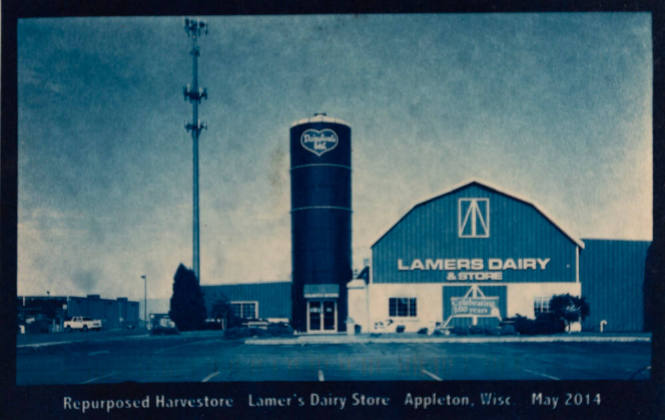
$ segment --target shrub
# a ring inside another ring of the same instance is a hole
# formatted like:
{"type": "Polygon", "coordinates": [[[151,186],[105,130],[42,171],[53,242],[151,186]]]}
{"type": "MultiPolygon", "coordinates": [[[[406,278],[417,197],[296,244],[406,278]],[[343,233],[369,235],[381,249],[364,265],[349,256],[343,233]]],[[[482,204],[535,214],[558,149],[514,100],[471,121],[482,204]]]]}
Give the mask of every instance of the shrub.
{"type": "Polygon", "coordinates": [[[221,322],[212,321],[206,320],[203,325],[202,328],[204,330],[221,330],[222,326],[221,322]]]}
{"type": "Polygon", "coordinates": [[[566,323],[561,319],[552,313],[541,313],[543,314],[538,314],[534,323],[535,334],[549,334],[560,333],[565,332],[566,328],[566,323]]]}
{"type": "Polygon", "coordinates": [[[470,331],[469,327],[466,327],[454,326],[451,332],[456,335],[469,335],[470,331]]]}
{"type": "Polygon", "coordinates": [[[230,328],[240,326],[244,320],[233,314],[230,303],[227,297],[222,294],[212,305],[210,312],[210,317],[219,320],[225,320],[225,328],[230,328]]]}
{"type": "Polygon", "coordinates": [[[268,325],[267,330],[268,335],[273,336],[289,336],[293,335],[294,330],[290,325],[283,323],[272,323],[268,325]]]}
{"type": "Polygon", "coordinates": [[[513,335],[517,333],[517,332],[514,325],[512,324],[502,324],[499,329],[499,334],[502,335],[513,335]]]}
{"type": "Polygon", "coordinates": [[[473,335],[480,335],[485,334],[485,328],[481,326],[475,325],[471,325],[473,326],[469,327],[469,333],[473,335]]]}
{"type": "Polygon", "coordinates": [[[501,331],[499,327],[498,326],[496,327],[486,327],[484,333],[487,335],[491,335],[496,336],[501,335],[501,331]]]}
{"type": "Polygon", "coordinates": [[[550,313],[542,313],[537,316],[535,320],[527,318],[518,314],[516,317],[510,319],[513,323],[514,329],[520,334],[526,335],[549,334],[560,333],[565,331],[565,323],[554,315],[550,313]]]}
{"type": "Polygon", "coordinates": [[[553,295],[549,304],[550,310],[553,315],[564,322],[564,329],[568,329],[569,325],[574,322],[583,322],[590,312],[589,304],[584,297],[576,297],[569,294],[553,295]]]}

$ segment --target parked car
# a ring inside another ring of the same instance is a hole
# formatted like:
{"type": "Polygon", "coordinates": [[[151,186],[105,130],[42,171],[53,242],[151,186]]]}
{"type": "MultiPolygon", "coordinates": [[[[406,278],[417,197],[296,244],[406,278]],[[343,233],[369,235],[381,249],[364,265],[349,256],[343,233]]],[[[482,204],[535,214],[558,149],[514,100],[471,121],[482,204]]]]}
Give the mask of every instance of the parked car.
{"type": "Polygon", "coordinates": [[[79,316],[75,316],[69,320],[64,322],[65,331],[70,332],[75,330],[82,331],[86,332],[90,330],[98,331],[102,329],[102,321],[98,319],[92,319],[88,317],[79,316]]]}
{"type": "Polygon", "coordinates": [[[150,333],[153,335],[164,335],[179,334],[179,330],[177,328],[175,323],[169,318],[168,314],[151,314],[150,321],[150,333]]]}

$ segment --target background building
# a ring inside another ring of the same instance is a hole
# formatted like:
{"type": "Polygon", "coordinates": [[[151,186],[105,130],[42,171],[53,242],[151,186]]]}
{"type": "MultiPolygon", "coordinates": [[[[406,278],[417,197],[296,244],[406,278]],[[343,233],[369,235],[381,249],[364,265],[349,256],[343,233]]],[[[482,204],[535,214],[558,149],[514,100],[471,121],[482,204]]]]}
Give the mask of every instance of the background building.
{"type": "Polygon", "coordinates": [[[583,329],[591,331],[600,331],[600,326],[603,322],[603,331],[641,331],[644,326],[644,292],[643,288],[645,272],[645,263],[648,248],[651,242],[643,241],[584,239],[585,248],[581,255],[580,274],[582,281],[582,294],[590,304],[590,314],[583,324],[583,329]]]}
{"type": "Polygon", "coordinates": [[[120,297],[116,299],[105,299],[96,294],[90,294],[85,297],[67,296],[17,296],[17,303],[18,325],[24,325],[25,332],[54,332],[63,331],[63,322],[75,316],[83,316],[102,320],[102,329],[129,328],[138,327],[139,313],[139,303],[135,301],[130,301],[125,297],[120,297]]]}
{"type": "Polygon", "coordinates": [[[237,317],[245,319],[263,319],[272,322],[289,322],[291,317],[291,282],[271,282],[269,283],[257,283],[214,285],[202,285],[201,287],[208,316],[210,316],[213,305],[219,300],[225,300],[231,305],[231,309],[237,317]]]}

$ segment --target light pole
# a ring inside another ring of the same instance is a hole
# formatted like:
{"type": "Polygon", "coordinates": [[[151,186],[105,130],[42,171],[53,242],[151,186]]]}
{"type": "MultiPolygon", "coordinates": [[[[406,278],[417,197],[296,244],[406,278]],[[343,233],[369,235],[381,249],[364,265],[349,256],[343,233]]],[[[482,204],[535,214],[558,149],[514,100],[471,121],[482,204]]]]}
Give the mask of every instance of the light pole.
{"type": "Polygon", "coordinates": [[[198,115],[198,107],[202,100],[207,98],[207,89],[198,86],[198,59],[200,52],[197,41],[201,36],[207,34],[207,24],[200,20],[187,18],[185,21],[185,31],[192,40],[192,48],[190,53],[192,56],[192,85],[185,86],[183,90],[185,100],[192,102],[192,121],[185,125],[186,131],[191,131],[193,148],[193,263],[193,270],[200,284],[200,247],[199,224],[199,137],[202,130],[207,129],[205,122],[200,122],[198,115]]]}
{"type": "Polygon", "coordinates": [[[141,277],[144,281],[144,323],[146,330],[148,325],[147,312],[147,276],[145,275],[141,275],[141,277]]]}

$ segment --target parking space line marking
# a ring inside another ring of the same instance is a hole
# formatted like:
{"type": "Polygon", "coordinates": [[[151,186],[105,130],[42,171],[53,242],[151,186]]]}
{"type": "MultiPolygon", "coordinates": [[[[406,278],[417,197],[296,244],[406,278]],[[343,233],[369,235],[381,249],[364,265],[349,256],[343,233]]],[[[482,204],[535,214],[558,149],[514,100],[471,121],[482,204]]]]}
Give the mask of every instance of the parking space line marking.
{"type": "Polygon", "coordinates": [[[549,375],[531,370],[522,368],[522,370],[529,373],[545,377],[551,379],[556,380],[560,380],[560,378],[549,375]]]}
{"type": "Polygon", "coordinates": [[[442,378],[441,378],[433,373],[428,371],[424,369],[420,370],[425,374],[438,381],[442,381],[442,378]]]}
{"type": "Polygon", "coordinates": [[[220,371],[215,371],[204,378],[201,382],[207,382],[214,377],[220,374],[220,371]]]}
{"type": "Polygon", "coordinates": [[[320,382],[324,382],[325,380],[323,372],[320,368],[318,371],[318,381],[320,382]]]}
{"type": "Polygon", "coordinates": [[[92,356],[102,354],[108,354],[111,352],[108,350],[99,350],[101,351],[97,351],[88,353],[89,356],[92,356]]]}
{"type": "Polygon", "coordinates": [[[108,374],[92,378],[81,383],[84,384],[85,384],[93,382],[97,380],[106,378],[114,375],[116,373],[114,372],[113,372],[108,373],[108,374]]]}

